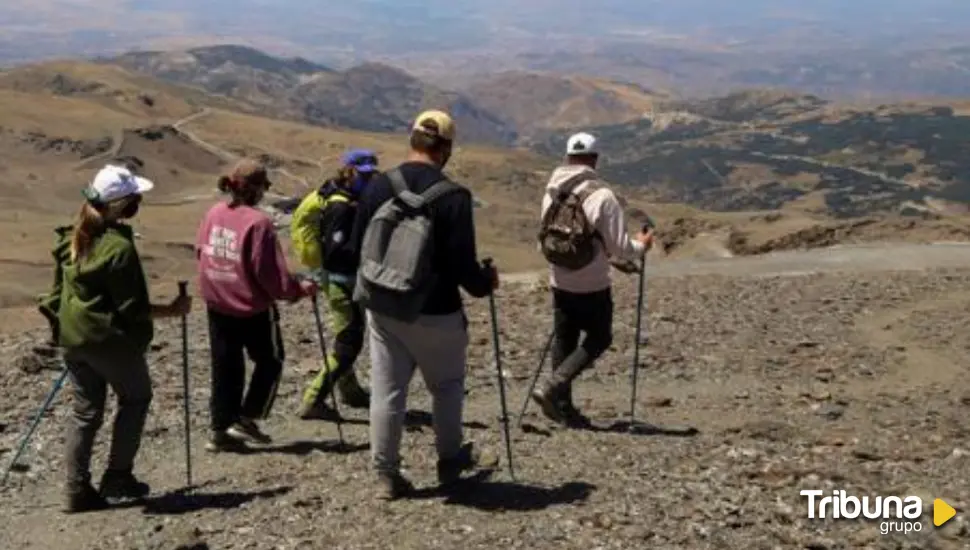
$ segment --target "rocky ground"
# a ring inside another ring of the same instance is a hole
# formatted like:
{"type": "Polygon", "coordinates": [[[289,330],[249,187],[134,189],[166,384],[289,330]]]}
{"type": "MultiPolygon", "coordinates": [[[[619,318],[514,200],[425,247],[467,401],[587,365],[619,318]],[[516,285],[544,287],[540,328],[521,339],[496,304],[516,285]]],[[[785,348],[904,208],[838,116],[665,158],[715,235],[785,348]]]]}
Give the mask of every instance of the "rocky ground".
{"type": "MultiPolygon", "coordinates": [[[[343,428],[353,449],[338,453],[334,424],[296,420],[297,399],[319,356],[309,303],[284,307],[288,361],[275,410],[266,427],[277,441],[250,454],[213,456],[204,452],[208,374],[206,332],[200,311],[190,318],[195,490],[178,494],[184,483],[179,329],[176,322],[162,322],[151,360],[157,392],[137,470],[155,489],[146,504],[75,517],[59,513],[63,430],[69,406],[68,392],[61,394],[30,445],[27,470],[14,473],[0,495],[0,547],[23,549],[108,549],[513,548],[556,549],[965,548],[969,537],[962,510],[970,500],[965,471],[970,463],[970,433],[963,422],[970,408],[970,383],[964,372],[970,325],[970,271],[950,268],[928,271],[747,277],[711,274],[651,279],[643,324],[649,337],[640,354],[638,417],[656,426],[651,434],[626,434],[634,341],[635,279],[620,280],[616,289],[615,347],[577,386],[578,404],[603,427],[596,431],[562,431],[541,420],[531,404],[523,429],[512,428],[517,483],[511,481],[505,464],[486,301],[472,302],[467,436],[502,459],[497,470],[461,495],[445,498],[434,493],[434,459],[428,397],[419,379],[412,387],[412,421],[403,446],[407,472],[423,491],[419,498],[389,503],[374,502],[368,465],[366,413],[352,412],[354,423],[343,428]],[[863,520],[808,520],[803,488],[860,495],[918,495],[925,499],[920,533],[881,535],[878,522],[863,520]],[[942,528],[933,527],[931,501],[939,497],[962,511],[942,528]]],[[[57,360],[30,351],[42,333],[4,335],[1,349],[11,361],[0,375],[0,461],[5,467],[27,423],[57,374],[57,360]]],[[[498,300],[510,414],[519,409],[550,324],[549,297],[540,286],[508,285],[498,300]]],[[[99,451],[105,448],[107,425],[99,439],[99,451]]]]}

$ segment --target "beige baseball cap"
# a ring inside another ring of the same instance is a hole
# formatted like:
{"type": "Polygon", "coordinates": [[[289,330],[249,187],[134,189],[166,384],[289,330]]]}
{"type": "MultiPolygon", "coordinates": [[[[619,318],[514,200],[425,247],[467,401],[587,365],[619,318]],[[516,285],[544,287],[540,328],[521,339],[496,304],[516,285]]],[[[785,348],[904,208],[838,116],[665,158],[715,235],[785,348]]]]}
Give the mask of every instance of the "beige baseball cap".
{"type": "Polygon", "coordinates": [[[454,121],[450,115],[440,110],[430,110],[420,113],[416,118],[412,127],[412,131],[417,131],[449,141],[453,141],[456,133],[456,126],[454,121]]]}

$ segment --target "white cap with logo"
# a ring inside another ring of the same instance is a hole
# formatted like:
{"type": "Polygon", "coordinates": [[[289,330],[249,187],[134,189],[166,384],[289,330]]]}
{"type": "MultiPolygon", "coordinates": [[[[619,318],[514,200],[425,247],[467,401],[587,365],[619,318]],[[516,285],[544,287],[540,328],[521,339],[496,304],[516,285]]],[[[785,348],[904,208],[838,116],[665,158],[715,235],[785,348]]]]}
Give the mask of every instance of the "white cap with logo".
{"type": "Polygon", "coordinates": [[[566,156],[579,155],[595,155],[599,153],[597,146],[597,141],[595,137],[588,133],[583,132],[572,135],[567,141],[566,156]]]}
{"type": "Polygon", "coordinates": [[[107,203],[121,199],[131,195],[142,194],[153,189],[154,183],[147,179],[133,174],[129,169],[114,165],[107,165],[99,171],[88,188],[86,195],[102,203],[107,203]]]}

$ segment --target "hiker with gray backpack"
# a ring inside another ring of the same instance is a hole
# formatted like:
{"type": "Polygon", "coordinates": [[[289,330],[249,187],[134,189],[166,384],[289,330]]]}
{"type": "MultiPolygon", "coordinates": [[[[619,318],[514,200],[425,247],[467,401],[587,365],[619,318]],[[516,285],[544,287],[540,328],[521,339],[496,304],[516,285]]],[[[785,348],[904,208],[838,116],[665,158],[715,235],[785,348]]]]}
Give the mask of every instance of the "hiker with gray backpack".
{"type": "Polygon", "coordinates": [[[567,140],[565,164],[553,171],[543,197],[538,246],[549,264],[554,313],[552,351],[553,374],[543,387],[531,395],[549,419],[568,427],[589,428],[592,422],[575,407],[572,395],[572,382],[612,345],[613,299],[610,266],[628,264],[642,257],[652,245],[653,233],[647,226],[633,238],[627,233],[627,223],[621,203],[613,192],[597,175],[596,168],[599,157],[596,138],[589,133],[577,133],[567,140]],[[580,345],[580,332],[586,333],[580,345]]]}
{"type": "Polygon", "coordinates": [[[433,420],[436,439],[438,480],[443,487],[452,487],[464,471],[475,466],[476,458],[471,444],[464,444],[462,420],[468,339],[466,318],[459,287],[478,298],[489,296],[498,285],[497,271],[478,262],[470,191],[441,173],[451,156],[456,126],[448,113],[427,110],[416,118],[410,134],[410,151],[406,162],[372,179],[361,196],[351,238],[359,267],[353,298],[366,310],[371,360],[370,438],[372,458],[377,474],[378,497],[387,501],[405,496],[415,488],[400,472],[400,447],[405,421],[408,387],[415,369],[419,368],[433,400],[433,420]]]}

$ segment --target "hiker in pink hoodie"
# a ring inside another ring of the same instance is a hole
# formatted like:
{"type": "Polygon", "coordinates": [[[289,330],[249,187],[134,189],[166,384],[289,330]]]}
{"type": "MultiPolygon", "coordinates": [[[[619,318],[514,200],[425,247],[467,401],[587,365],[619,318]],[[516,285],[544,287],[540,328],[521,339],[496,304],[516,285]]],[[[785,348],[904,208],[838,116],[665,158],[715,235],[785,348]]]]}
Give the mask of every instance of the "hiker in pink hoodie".
{"type": "Polygon", "coordinates": [[[275,399],[285,356],[279,325],[279,313],[274,302],[279,300],[295,301],[316,292],[315,284],[309,280],[301,281],[289,272],[285,257],[270,217],[255,207],[271,185],[265,167],[253,161],[243,159],[230,174],[219,179],[219,190],[230,194],[230,200],[215,205],[208,211],[198,231],[196,246],[201,291],[207,307],[211,353],[211,395],[210,408],[212,436],[206,448],[214,452],[236,449],[248,442],[269,443],[272,439],[257,426],[256,420],[267,418],[275,399]],[[245,383],[244,350],[255,364],[248,389],[243,400],[245,383]]]}

